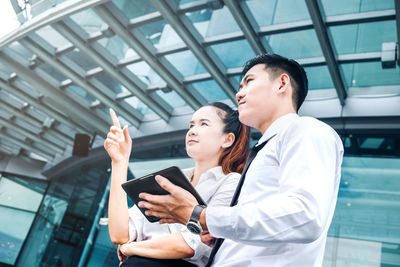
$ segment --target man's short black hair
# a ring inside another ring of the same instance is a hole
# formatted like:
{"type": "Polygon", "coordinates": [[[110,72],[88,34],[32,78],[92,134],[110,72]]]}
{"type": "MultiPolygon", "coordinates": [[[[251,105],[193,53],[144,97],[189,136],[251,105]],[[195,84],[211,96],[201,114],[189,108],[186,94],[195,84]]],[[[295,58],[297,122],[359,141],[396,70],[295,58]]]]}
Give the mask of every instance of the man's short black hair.
{"type": "Polygon", "coordinates": [[[259,64],[263,64],[266,66],[266,70],[270,75],[272,80],[279,75],[286,73],[288,74],[291,80],[293,87],[293,102],[295,103],[297,112],[301,106],[305,99],[308,92],[308,80],[304,68],[298,63],[294,60],[286,58],[276,54],[263,54],[255,57],[246,62],[242,71],[242,77],[254,66],[259,64]]]}

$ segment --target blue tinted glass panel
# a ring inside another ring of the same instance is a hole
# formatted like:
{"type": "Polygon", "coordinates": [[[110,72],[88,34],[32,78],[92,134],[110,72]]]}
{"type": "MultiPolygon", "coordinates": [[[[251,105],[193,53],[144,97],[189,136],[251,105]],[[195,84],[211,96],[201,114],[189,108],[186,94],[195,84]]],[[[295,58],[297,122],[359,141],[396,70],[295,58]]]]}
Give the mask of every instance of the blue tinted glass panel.
{"type": "Polygon", "coordinates": [[[89,9],[85,9],[85,10],[71,16],[70,17],[72,20],[85,30],[88,34],[93,33],[100,31],[103,25],[105,24],[103,20],[99,17],[97,15],[93,10],[89,9]]]}
{"type": "Polygon", "coordinates": [[[214,51],[224,64],[228,68],[241,67],[246,61],[255,56],[255,54],[253,50],[250,46],[247,40],[241,40],[225,43],[223,43],[211,46],[214,51]]]}
{"type": "MultiPolygon", "coordinates": [[[[308,10],[306,6],[305,1],[293,0],[278,0],[278,2],[276,6],[276,10],[274,14],[273,24],[278,24],[298,21],[310,19],[310,16],[308,10]]],[[[267,8],[269,7],[265,7],[265,9],[267,8]]]]}
{"type": "Polygon", "coordinates": [[[338,54],[356,53],[367,52],[377,52],[381,51],[382,42],[396,42],[396,26],[395,21],[384,21],[380,22],[366,23],[353,25],[335,26],[329,28],[336,50],[338,54]]]}
{"type": "Polygon", "coordinates": [[[114,92],[116,94],[127,91],[123,86],[115,81],[111,76],[104,72],[102,72],[100,73],[95,75],[94,78],[95,78],[103,84],[107,88],[114,92]]]}
{"type": "Polygon", "coordinates": [[[138,28],[145,37],[152,43],[153,43],[156,48],[168,47],[180,43],[184,43],[181,39],[176,33],[172,27],[168,24],[167,24],[165,20],[160,20],[155,22],[147,24],[138,28]]]}
{"type": "Polygon", "coordinates": [[[400,71],[398,66],[392,69],[382,69],[381,62],[370,62],[368,63],[344,64],[340,65],[345,78],[346,85],[350,87],[363,87],[368,86],[391,85],[400,85],[400,71]]]}
{"type": "Polygon", "coordinates": [[[152,13],[157,11],[155,7],[152,5],[150,1],[146,0],[115,0],[111,1],[126,15],[126,17],[130,19],[142,16],[147,14],[152,13]]]}
{"type": "Polygon", "coordinates": [[[323,55],[316,34],[314,30],[303,30],[305,31],[287,32],[289,33],[276,34],[266,37],[271,47],[275,53],[282,55],[289,58],[296,59],[315,57],[319,57],[323,55]]]}
{"type": "Polygon", "coordinates": [[[104,38],[98,41],[98,43],[102,45],[105,48],[114,56],[119,60],[124,58],[133,56],[137,55],[135,51],[126,44],[119,36],[116,35],[110,38],[104,38]]]}
{"type": "Polygon", "coordinates": [[[383,10],[390,9],[394,9],[394,1],[388,0],[379,0],[381,1],[373,0],[339,0],[335,1],[327,0],[321,0],[322,6],[326,16],[333,16],[338,15],[355,13],[373,11],[383,10]]]}
{"type": "Polygon", "coordinates": [[[203,66],[193,54],[190,50],[187,50],[182,52],[171,54],[165,56],[166,58],[182,75],[187,76],[196,74],[205,73],[206,71],[203,66]]]}
{"type": "Polygon", "coordinates": [[[316,89],[327,89],[334,88],[334,86],[330,75],[327,66],[319,66],[315,67],[309,67],[305,68],[306,73],[308,78],[309,85],[309,89],[311,90],[316,89]]]}
{"type": "Polygon", "coordinates": [[[277,0],[248,0],[242,2],[242,5],[247,4],[247,5],[258,25],[259,26],[267,26],[273,24],[273,21],[276,8],[277,4],[277,0]]]}
{"type": "Polygon", "coordinates": [[[165,92],[161,90],[157,90],[156,92],[160,97],[174,108],[175,108],[187,105],[186,103],[175,91],[165,92]]]}
{"type": "Polygon", "coordinates": [[[140,62],[128,65],[127,68],[147,85],[158,83],[163,81],[161,77],[146,63],[146,62],[142,61],[140,62]]]}
{"type": "Polygon", "coordinates": [[[400,159],[381,158],[349,157],[345,157],[342,166],[342,175],[335,214],[333,220],[329,233],[329,235],[368,241],[372,241],[396,243],[400,244],[400,214],[398,211],[400,200],[400,178],[400,168],[400,159]]]}
{"type": "Polygon", "coordinates": [[[218,101],[227,99],[226,95],[219,86],[214,80],[209,80],[211,81],[207,81],[195,83],[192,84],[195,89],[209,102],[218,101]]]}
{"type": "Polygon", "coordinates": [[[46,26],[36,31],[37,34],[53,46],[53,47],[58,48],[69,45],[71,45],[72,44],[59,33],[50,26],[46,26]]]}
{"type": "Polygon", "coordinates": [[[154,114],[154,112],[150,109],[141,101],[135,96],[127,98],[124,101],[130,105],[141,113],[146,115],[147,114],[154,114]]]}
{"type": "Polygon", "coordinates": [[[69,91],[71,91],[78,95],[79,95],[84,98],[90,102],[92,102],[96,101],[96,98],[95,98],[89,94],[84,90],[78,86],[74,85],[70,85],[64,90],[69,91]]]}
{"type": "Polygon", "coordinates": [[[0,225],[0,262],[12,265],[14,264],[17,257],[21,248],[22,244],[25,239],[33,220],[35,216],[35,213],[27,212],[6,207],[0,206],[0,212],[1,216],[0,225]]]}
{"type": "Polygon", "coordinates": [[[98,65],[96,64],[89,58],[83,53],[82,53],[77,49],[75,49],[71,51],[62,56],[63,59],[65,57],[71,60],[79,66],[86,71],[90,70],[97,67],[98,65]]]}
{"type": "Polygon", "coordinates": [[[240,29],[232,15],[229,10],[226,6],[224,8],[215,10],[205,9],[198,11],[186,13],[186,16],[191,20],[195,27],[203,37],[215,36],[227,33],[235,32],[240,31],[240,29]]]}

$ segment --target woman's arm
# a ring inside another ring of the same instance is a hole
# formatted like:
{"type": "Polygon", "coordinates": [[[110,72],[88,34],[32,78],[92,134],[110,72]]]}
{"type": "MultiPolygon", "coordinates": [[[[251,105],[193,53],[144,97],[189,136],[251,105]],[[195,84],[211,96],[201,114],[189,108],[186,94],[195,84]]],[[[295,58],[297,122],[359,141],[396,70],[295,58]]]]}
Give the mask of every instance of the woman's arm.
{"type": "Polygon", "coordinates": [[[110,114],[114,124],[110,129],[110,131],[107,136],[104,146],[112,161],[111,183],[110,188],[108,211],[108,216],[109,234],[112,242],[116,244],[126,244],[129,240],[129,217],[126,193],[122,189],[121,184],[127,180],[127,172],[132,143],[129,134],[127,126],[121,129],[118,119],[114,111],[110,109],[110,114]]]}
{"type": "Polygon", "coordinates": [[[128,256],[140,256],[149,258],[162,259],[172,259],[189,258],[193,256],[195,252],[186,242],[183,238],[181,233],[177,232],[169,235],[154,239],[136,242],[126,243],[128,244],[121,245],[120,250],[123,255],[128,256]]]}

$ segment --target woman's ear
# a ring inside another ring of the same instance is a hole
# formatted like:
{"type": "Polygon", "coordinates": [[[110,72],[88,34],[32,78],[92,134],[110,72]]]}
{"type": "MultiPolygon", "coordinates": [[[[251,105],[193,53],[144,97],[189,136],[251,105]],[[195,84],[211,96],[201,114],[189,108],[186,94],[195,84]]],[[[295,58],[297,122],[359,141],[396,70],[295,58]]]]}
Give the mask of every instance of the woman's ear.
{"type": "Polygon", "coordinates": [[[222,143],[222,148],[227,148],[229,147],[234,143],[235,139],[235,135],[233,133],[229,133],[225,135],[225,140],[223,144],[222,143]]]}

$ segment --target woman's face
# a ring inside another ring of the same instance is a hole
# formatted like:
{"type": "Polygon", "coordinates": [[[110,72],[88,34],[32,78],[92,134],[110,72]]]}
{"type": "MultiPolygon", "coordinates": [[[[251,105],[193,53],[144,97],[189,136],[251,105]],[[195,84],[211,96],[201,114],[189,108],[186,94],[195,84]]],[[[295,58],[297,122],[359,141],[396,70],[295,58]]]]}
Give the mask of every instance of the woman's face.
{"type": "Polygon", "coordinates": [[[219,159],[219,156],[225,147],[227,134],[223,133],[224,124],[217,113],[217,108],[210,106],[205,106],[195,112],[189,125],[189,129],[186,135],[186,149],[188,155],[196,160],[219,159]]]}

